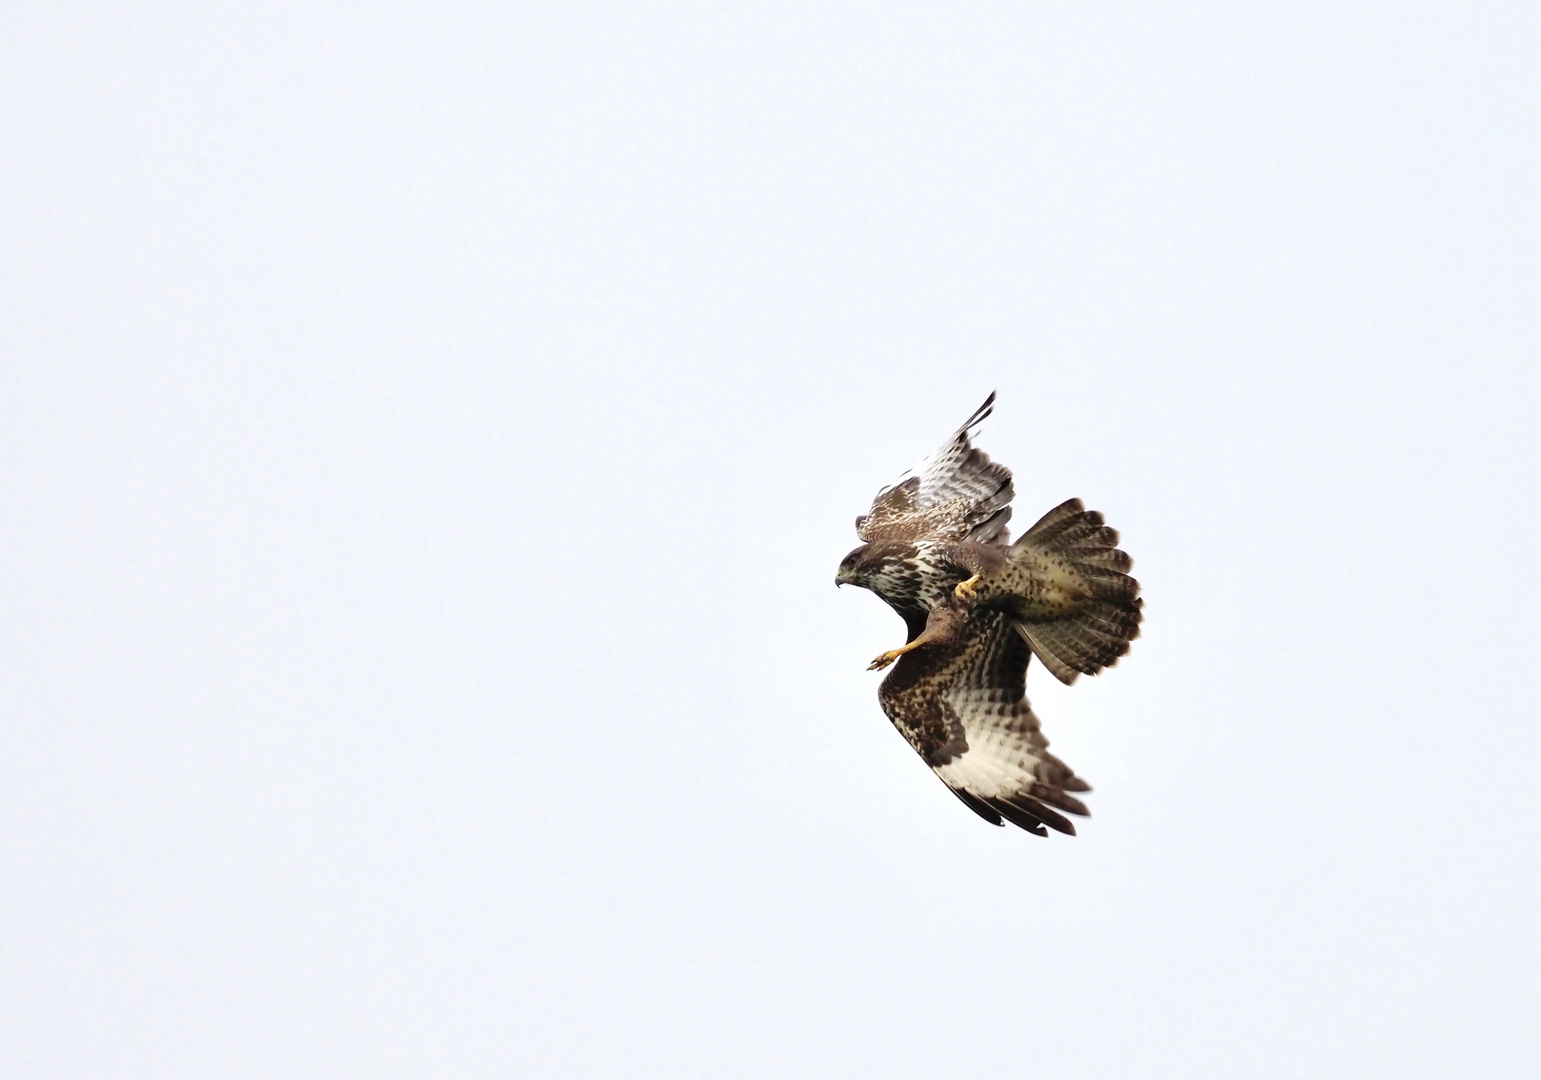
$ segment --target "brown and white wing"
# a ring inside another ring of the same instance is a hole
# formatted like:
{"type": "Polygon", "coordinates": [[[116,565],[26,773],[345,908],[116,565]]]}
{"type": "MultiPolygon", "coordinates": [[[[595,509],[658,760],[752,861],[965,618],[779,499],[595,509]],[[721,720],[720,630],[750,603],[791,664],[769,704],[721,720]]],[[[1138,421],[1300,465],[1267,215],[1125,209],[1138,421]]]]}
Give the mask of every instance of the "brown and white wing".
{"type": "Polygon", "coordinates": [[[878,693],[885,712],[953,793],[983,819],[999,826],[1006,820],[1040,836],[1047,836],[1046,827],[1074,836],[1075,827],[1063,814],[1085,816],[1090,812],[1069,792],[1086,792],[1090,787],[1050,752],[1038,720],[1023,694],[1029,650],[1004,614],[978,609],[971,617],[966,646],[953,653],[921,648],[903,656],[878,693]]]}
{"type": "Polygon", "coordinates": [[[922,539],[955,540],[969,539],[984,543],[1005,544],[1014,491],[1011,471],[971,445],[971,437],[992,411],[996,394],[992,392],[980,408],[933,454],[877,495],[869,512],[856,520],[858,536],[864,541],[912,541],[922,539]]]}

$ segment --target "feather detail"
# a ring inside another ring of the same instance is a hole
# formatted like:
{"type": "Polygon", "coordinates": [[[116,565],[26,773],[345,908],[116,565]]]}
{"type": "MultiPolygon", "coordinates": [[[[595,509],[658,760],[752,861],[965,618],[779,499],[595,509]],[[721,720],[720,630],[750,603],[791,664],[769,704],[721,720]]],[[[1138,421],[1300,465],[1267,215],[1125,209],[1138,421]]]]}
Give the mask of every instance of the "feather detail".
{"type": "Polygon", "coordinates": [[[1007,821],[1042,837],[1050,829],[1072,835],[1075,827],[1063,814],[1086,816],[1088,808],[1068,792],[1086,792],[1090,787],[1048,750],[1048,743],[1023,691],[1029,652],[1005,615],[986,608],[959,608],[966,613],[961,632],[948,642],[903,654],[879,690],[880,702],[893,723],[954,794],[984,820],[997,825],[1007,821]]]}
{"type": "Polygon", "coordinates": [[[1079,499],[1070,499],[1047,513],[1011,546],[1008,560],[1027,569],[1033,577],[1053,584],[1064,596],[1081,597],[1061,613],[1047,609],[1032,613],[1018,610],[1014,625],[1033,653],[1057,679],[1069,685],[1081,674],[1095,675],[1128,653],[1131,641],[1138,637],[1143,616],[1139,582],[1125,572],[1132,568],[1132,559],[1117,547],[1120,533],[1105,524],[1102,514],[1086,510],[1079,499]]]}
{"type": "Polygon", "coordinates": [[[1009,516],[997,517],[1014,496],[1011,471],[971,445],[971,438],[993,410],[994,391],[942,447],[877,495],[868,514],[857,519],[858,537],[867,542],[962,539],[981,529],[980,542],[1006,543],[1004,525],[1009,516]]]}

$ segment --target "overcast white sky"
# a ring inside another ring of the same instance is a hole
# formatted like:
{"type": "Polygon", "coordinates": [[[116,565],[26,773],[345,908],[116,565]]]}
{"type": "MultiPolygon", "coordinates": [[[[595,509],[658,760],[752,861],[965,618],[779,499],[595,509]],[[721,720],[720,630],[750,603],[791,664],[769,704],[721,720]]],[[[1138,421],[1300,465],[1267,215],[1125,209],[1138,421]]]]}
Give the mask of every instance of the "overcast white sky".
{"type": "Polygon", "coordinates": [[[1541,378],[1541,10],[1534,5],[1046,5],[976,5],[283,5],[11,6],[0,35],[0,1073],[11,1077],[1529,1077],[1541,1075],[1541,734],[1537,668],[1541,378]],[[1016,470],[1018,526],[1074,494],[1120,527],[1147,595],[1146,634],[1118,668],[1066,690],[1034,666],[1028,689],[1056,750],[1095,786],[1077,839],[988,828],[954,800],[881,716],[867,660],[903,636],[896,616],[832,578],[872,494],[936,445],[994,388],[1001,398],[980,444],[1016,470]]]}

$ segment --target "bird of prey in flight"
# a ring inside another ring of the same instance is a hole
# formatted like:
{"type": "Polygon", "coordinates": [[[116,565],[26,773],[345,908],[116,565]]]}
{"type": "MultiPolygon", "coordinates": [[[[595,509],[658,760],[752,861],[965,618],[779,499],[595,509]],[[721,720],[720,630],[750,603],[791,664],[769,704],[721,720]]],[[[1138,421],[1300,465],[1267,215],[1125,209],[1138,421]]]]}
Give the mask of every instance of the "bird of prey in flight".
{"type": "Polygon", "coordinates": [[[1014,492],[1011,471],[970,444],[995,402],[994,392],[939,450],[877,495],[868,513],[856,519],[860,546],[842,560],[835,581],[871,589],[905,620],[908,642],[875,658],[872,669],[894,666],[879,688],[880,705],[897,729],[958,798],[992,825],[1007,821],[1043,837],[1047,827],[1073,835],[1076,829],[1063,813],[1086,816],[1087,807],[1074,795],[1091,789],[1052,753],[1025,695],[1025,675],[1032,656],[1065,684],[1115,664],[1138,634],[1142,615],[1139,583],[1127,574],[1133,562],[1118,546],[1118,533],[1076,498],[1056,506],[1012,543],[1007,530],[1014,492]]]}

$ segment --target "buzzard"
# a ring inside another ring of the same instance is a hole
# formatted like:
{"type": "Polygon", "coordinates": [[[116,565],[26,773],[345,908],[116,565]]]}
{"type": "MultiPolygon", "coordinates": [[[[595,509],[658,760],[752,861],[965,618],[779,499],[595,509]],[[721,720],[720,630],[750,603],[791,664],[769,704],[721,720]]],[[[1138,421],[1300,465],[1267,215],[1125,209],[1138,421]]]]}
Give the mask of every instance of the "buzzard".
{"type": "Polygon", "coordinates": [[[1055,507],[1012,544],[1007,530],[1014,493],[1011,471],[971,445],[971,437],[993,410],[995,393],[930,457],[877,495],[869,512],[856,520],[860,546],[843,559],[835,581],[871,589],[906,620],[907,643],[874,659],[873,670],[895,665],[879,689],[880,704],[892,723],[957,797],[985,820],[1000,826],[1004,820],[1043,837],[1048,827],[1073,835],[1076,829],[1062,812],[1086,816],[1086,806],[1072,794],[1090,788],[1053,754],[1025,697],[1025,673],[1033,655],[1065,684],[1114,664],[1138,635],[1142,613],[1138,582],[1126,574],[1133,562],[1118,546],[1118,533],[1075,498],[1055,507]]]}

